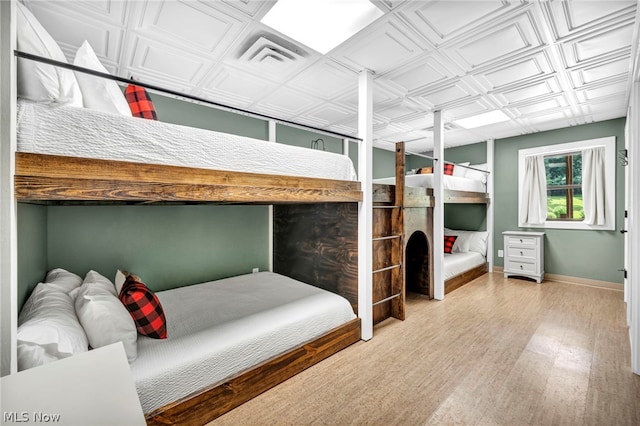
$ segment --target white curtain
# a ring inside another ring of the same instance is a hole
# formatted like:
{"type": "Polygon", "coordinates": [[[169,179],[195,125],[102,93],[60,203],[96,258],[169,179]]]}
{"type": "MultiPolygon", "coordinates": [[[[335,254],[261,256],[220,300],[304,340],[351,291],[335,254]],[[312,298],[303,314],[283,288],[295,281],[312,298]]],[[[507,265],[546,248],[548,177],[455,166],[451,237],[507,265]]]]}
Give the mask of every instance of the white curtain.
{"type": "Polygon", "coordinates": [[[591,225],[605,225],[605,147],[597,147],[588,149],[582,151],[582,182],[583,204],[585,219],[585,223],[591,225]]]}
{"type": "Polygon", "coordinates": [[[547,215],[547,193],[546,176],[544,162],[544,155],[531,155],[525,157],[525,166],[521,202],[519,210],[519,219],[520,223],[531,224],[542,224],[546,221],[547,215]]]}

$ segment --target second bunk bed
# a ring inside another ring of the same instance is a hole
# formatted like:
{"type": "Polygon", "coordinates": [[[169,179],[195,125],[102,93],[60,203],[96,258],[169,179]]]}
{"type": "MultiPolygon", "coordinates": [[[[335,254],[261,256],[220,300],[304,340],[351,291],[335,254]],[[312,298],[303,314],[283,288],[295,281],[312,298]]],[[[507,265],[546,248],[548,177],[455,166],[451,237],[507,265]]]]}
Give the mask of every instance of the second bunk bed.
{"type": "Polygon", "coordinates": [[[378,291],[378,298],[383,306],[374,311],[374,318],[379,322],[389,317],[404,319],[404,299],[408,289],[434,298],[436,279],[434,275],[436,256],[442,253],[444,295],[456,289],[489,271],[490,265],[489,252],[490,232],[444,228],[445,245],[444,252],[438,253],[438,246],[434,240],[434,209],[444,209],[445,204],[477,204],[486,206],[489,212],[491,193],[487,190],[490,173],[486,163],[474,165],[446,163],[446,173],[443,177],[443,194],[440,200],[434,196],[434,175],[431,167],[407,172],[405,142],[398,142],[395,151],[395,177],[374,180],[374,213],[373,217],[374,237],[374,261],[380,268],[374,271],[374,291],[378,291]],[[456,167],[461,169],[453,175],[456,167]]]}

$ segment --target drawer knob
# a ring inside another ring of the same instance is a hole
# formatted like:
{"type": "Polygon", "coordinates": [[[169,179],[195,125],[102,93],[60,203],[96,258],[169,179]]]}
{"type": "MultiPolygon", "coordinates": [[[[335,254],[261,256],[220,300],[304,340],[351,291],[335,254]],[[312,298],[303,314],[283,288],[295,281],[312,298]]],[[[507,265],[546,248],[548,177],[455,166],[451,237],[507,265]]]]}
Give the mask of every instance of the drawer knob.
{"type": "Polygon", "coordinates": [[[523,265],[519,265],[521,270],[522,268],[523,270],[523,265]]]}
{"type": "Polygon", "coordinates": [[[522,239],[518,240],[521,242],[519,243],[523,243],[523,240],[522,239]]]}
{"type": "Polygon", "coordinates": [[[523,255],[523,251],[520,251],[521,255],[522,257],[523,255]]]}

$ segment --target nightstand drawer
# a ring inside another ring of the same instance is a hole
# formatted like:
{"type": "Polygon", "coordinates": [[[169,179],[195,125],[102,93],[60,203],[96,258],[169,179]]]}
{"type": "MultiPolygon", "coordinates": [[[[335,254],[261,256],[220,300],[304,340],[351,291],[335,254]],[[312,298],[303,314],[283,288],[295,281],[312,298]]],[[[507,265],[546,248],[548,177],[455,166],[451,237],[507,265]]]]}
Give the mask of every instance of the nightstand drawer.
{"type": "Polygon", "coordinates": [[[516,259],[521,258],[536,259],[537,257],[536,255],[537,251],[535,247],[515,247],[511,246],[507,248],[507,257],[516,259]]]}
{"type": "Polygon", "coordinates": [[[537,273],[536,268],[536,263],[530,263],[512,259],[507,259],[505,268],[505,272],[509,272],[514,273],[520,272],[528,274],[533,274],[537,273]]]}
{"type": "Polygon", "coordinates": [[[513,245],[522,245],[535,246],[537,243],[538,239],[533,237],[519,236],[509,236],[505,239],[507,240],[506,244],[510,246],[513,245]]]}

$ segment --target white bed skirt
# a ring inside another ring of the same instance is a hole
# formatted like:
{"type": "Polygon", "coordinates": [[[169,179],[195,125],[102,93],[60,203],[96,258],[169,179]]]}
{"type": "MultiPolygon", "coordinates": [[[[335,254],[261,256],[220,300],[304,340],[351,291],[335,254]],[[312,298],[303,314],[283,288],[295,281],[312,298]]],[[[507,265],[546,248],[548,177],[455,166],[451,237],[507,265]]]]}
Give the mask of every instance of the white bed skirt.
{"type": "Polygon", "coordinates": [[[18,104],[17,149],[23,152],[171,165],[234,171],[343,180],[357,180],[355,169],[349,157],[333,153],[255,139],[135,117],[129,117],[83,108],[45,104],[19,99],[18,104]]]}
{"type": "Polygon", "coordinates": [[[143,409],[146,413],[204,388],[220,383],[303,343],[310,341],[356,317],[349,302],[341,296],[275,273],[259,272],[156,293],[164,309],[168,330],[168,339],[159,340],[138,336],[138,358],[130,365],[143,409]]]}

